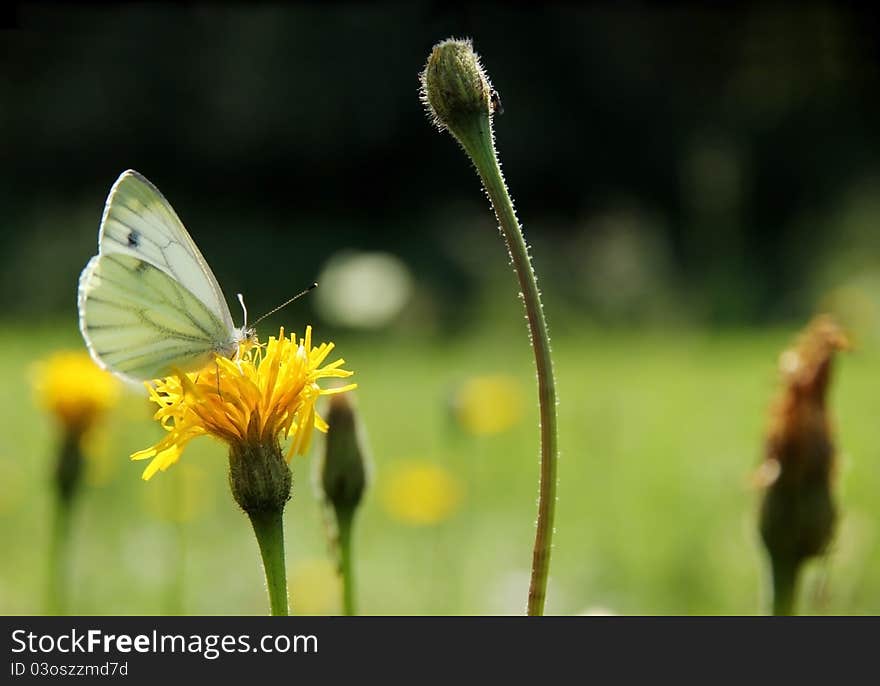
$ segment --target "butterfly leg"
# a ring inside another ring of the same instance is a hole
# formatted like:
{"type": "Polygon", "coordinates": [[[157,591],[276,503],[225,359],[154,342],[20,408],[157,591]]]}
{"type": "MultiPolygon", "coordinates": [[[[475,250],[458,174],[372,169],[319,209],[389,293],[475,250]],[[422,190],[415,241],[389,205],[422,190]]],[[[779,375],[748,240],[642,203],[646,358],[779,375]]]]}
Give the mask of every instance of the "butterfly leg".
{"type": "Polygon", "coordinates": [[[217,389],[218,395],[222,402],[223,398],[222,391],[220,387],[220,381],[219,364],[217,361],[216,356],[214,360],[215,364],[216,374],[217,389]]]}

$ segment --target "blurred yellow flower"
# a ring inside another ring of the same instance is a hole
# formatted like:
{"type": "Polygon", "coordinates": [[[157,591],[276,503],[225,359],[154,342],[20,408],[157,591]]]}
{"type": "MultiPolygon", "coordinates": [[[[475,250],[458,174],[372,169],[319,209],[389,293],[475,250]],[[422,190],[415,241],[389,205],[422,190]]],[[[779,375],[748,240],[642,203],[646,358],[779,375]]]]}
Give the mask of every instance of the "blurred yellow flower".
{"type": "Polygon", "coordinates": [[[197,373],[180,374],[146,383],[151,400],[159,406],[154,416],[169,434],[153,447],[132,454],[132,460],[152,459],[141,477],[146,480],[177,462],[187,443],[197,436],[212,435],[232,445],[269,445],[281,438],[291,438],[291,444],[286,458],[307,452],[314,428],[325,432],[328,426],[315,410],[316,400],[322,395],[344,392],[356,388],[356,384],[322,390],[317,383],[322,378],[346,378],[354,373],[343,369],[343,358],[321,366],[334,347],[332,342],[312,347],[311,327],[307,327],[304,337],[298,343],[295,333],[286,338],[282,327],[277,338],[271,337],[265,347],[243,342],[237,361],[217,355],[216,362],[197,373]]]}
{"type": "Polygon", "coordinates": [[[290,591],[291,601],[296,606],[297,614],[306,615],[314,615],[331,614],[339,612],[340,579],[335,565],[326,559],[306,559],[295,564],[292,570],[290,578],[290,591]]]}
{"type": "Polygon", "coordinates": [[[467,432],[476,435],[487,435],[501,433],[516,425],[523,418],[524,404],[524,393],[520,383],[513,377],[502,375],[475,376],[462,384],[455,394],[453,402],[456,419],[467,432]]]}
{"type": "Polygon", "coordinates": [[[120,383],[109,373],[99,368],[86,352],[70,351],[58,351],[34,366],[32,380],[38,405],[53,415],[68,432],[81,435],[93,425],[95,421],[115,404],[120,394],[120,383]]]}
{"type": "Polygon", "coordinates": [[[462,499],[463,489],[459,481],[443,467],[429,462],[417,461],[409,461],[394,466],[388,475],[382,490],[382,501],[385,508],[393,518],[412,525],[431,525],[447,519],[452,515],[462,499]]]}

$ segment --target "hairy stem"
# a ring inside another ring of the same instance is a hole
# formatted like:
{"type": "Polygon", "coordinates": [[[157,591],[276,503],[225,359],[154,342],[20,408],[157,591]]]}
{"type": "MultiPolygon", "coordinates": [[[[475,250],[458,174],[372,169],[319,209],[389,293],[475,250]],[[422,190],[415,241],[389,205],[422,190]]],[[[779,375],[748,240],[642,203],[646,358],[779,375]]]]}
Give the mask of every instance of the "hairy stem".
{"type": "Polygon", "coordinates": [[[545,320],[535,273],[532,266],[527,246],[500,168],[493,140],[490,118],[486,115],[473,118],[470,125],[459,127],[454,134],[474,163],[494,210],[518,280],[525,309],[536,365],[538,383],[540,418],[541,456],[538,513],[527,609],[529,615],[543,615],[551,552],[556,494],[557,470],[557,436],[556,393],[548,330],[545,320]]]}

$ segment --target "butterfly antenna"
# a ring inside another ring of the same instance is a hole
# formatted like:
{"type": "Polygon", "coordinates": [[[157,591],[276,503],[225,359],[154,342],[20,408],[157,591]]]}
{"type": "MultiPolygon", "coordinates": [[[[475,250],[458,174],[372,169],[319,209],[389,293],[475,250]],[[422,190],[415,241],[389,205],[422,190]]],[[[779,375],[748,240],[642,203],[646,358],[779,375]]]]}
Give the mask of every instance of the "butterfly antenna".
{"type": "Polygon", "coordinates": [[[318,284],[314,282],[310,286],[273,309],[261,316],[253,323],[252,328],[256,326],[258,323],[292,303],[301,297],[309,293],[316,288],[318,284]]]}
{"type": "Polygon", "coordinates": [[[248,314],[242,293],[238,293],[237,296],[242,308],[244,317],[243,328],[245,330],[247,330],[247,324],[248,314]]]}

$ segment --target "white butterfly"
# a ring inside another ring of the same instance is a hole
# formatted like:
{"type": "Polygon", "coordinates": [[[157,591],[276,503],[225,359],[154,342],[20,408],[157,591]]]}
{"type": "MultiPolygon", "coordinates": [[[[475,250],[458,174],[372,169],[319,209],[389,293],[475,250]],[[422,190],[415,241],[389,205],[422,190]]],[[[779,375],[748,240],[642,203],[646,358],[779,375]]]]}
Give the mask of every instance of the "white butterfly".
{"type": "Polygon", "coordinates": [[[239,343],[254,336],[253,328],[235,327],[225,298],[213,273],[175,212],[156,187],[136,171],[124,171],[111,188],[101,220],[97,253],[81,272],[78,291],[79,326],[92,358],[101,366],[130,381],[142,381],[166,376],[177,370],[184,372],[196,371],[210,363],[215,353],[233,359],[239,351],[239,343]]]}

